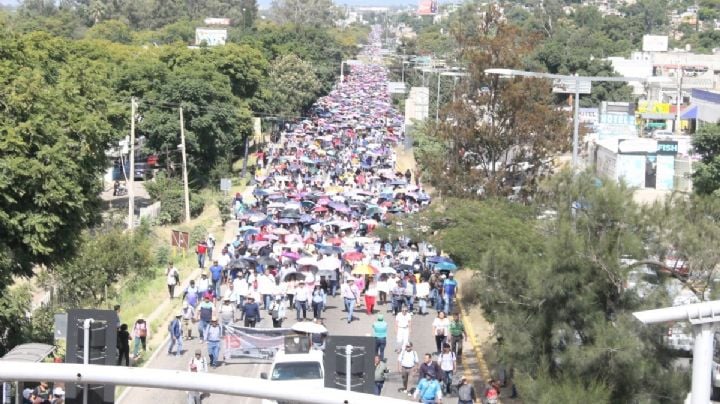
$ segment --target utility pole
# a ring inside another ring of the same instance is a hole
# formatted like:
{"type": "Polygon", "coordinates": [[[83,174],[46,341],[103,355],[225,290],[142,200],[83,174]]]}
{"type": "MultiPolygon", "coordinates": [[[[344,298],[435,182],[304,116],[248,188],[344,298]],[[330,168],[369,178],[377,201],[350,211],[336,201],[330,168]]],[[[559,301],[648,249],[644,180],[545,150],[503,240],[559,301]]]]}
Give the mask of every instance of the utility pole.
{"type": "Polygon", "coordinates": [[[129,230],[132,230],[134,226],[134,180],[135,173],[134,169],[135,167],[134,163],[135,155],[135,130],[136,108],[135,98],[131,96],[131,122],[130,131],[129,154],[129,183],[127,188],[128,194],[128,221],[127,225],[129,230]]]}
{"type": "Polygon", "coordinates": [[[677,136],[681,136],[681,112],[682,92],[683,70],[680,62],[678,62],[677,69],[677,85],[676,108],[676,120],[675,131],[677,136]]]}
{"type": "Polygon", "coordinates": [[[180,126],[181,142],[183,169],[184,196],[185,214],[185,222],[190,222],[190,204],[189,193],[188,180],[187,165],[186,146],[184,132],[184,126],[183,109],[181,105],[179,108],[180,126]]]}

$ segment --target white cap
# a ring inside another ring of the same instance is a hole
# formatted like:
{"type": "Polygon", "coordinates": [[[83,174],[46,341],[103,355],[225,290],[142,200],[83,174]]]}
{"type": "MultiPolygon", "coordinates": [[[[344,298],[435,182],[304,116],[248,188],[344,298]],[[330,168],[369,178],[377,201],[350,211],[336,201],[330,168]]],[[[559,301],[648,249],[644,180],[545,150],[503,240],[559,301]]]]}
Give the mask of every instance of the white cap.
{"type": "Polygon", "coordinates": [[[53,391],[53,395],[60,396],[65,395],[65,391],[60,387],[55,387],[53,391]]]}

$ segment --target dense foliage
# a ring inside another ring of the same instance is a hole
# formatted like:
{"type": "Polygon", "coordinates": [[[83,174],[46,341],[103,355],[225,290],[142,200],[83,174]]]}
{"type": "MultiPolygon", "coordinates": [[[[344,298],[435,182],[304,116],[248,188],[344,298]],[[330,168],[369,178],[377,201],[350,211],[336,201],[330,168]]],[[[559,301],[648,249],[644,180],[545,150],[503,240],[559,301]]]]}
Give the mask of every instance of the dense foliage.
{"type": "MultiPolygon", "coordinates": [[[[480,301],[487,317],[494,323],[497,340],[496,347],[501,363],[515,368],[520,393],[532,402],[575,402],[580,396],[587,402],[648,402],[673,403],[682,401],[688,386],[687,375],[672,368],[672,355],[662,344],[661,337],[668,331],[661,326],[644,326],[632,317],[632,312],[671,303],[663,286],[654,287],[641,300],[634,289],[626,289],[626,279],[631,268],[623,264],[622,258],[646,259],[646,248],[673,241],[671,236],[662,234],[662,242],[653,238],[657,233],[652,220],[633,200],[630,189],[610,181],[602,181],[586,173],[578,175],[563,171],[544,184],[533,206],[524,206],[501,200],[474,201],[450,199],[418,217],[400,217],[403,227],[390,227],[390,235],[404,234],[417,239],[428,239],[464,266],[476,272],[473,282],[463,285],[463,295],[480,301]],[[548,209],[557,213],[542,218],[535,216],[548,209]]],[[[689,217],[679,220],[687,235],[701,228],[689,217]]],[[[678,218],[688,205],[670,204],[664,207],[678,218]]],[[[703,224],[719,230],[720,219],[703,224]]],[[[710,254],[707,244],[696,244],[710,254]]]]}
{"type": "MultiPolygon", "coordinates": [[[[258,21],[256,0],[142,0],[138,1],[66,0],[58,2],[27,0],[16,12],[0,11],[0,127],[0,352],[28,338],[44,338],[46,326],[35,329],[29,314],[32,292],[18,285],[9,289],[18,279],[44,273],[59,289],[58,301],[66,307],[96,305],[106,300],[102,285],[110,286],[149,266],[146,239],[98,229],[101,209],[102,176],[113,162],[108,155],[129,132],[131,97],[137,99],[136,136],[144,145],[137,155],[158,154],[161,174],[149,189],[152,198],[162,202],[161,222],[172,223],[182,219],[182,200],[179,108],[183,109],[191,187],[199,188],[229,174],[233,162],[245,155],[252,117],[301,116],[312,100],[331,88],[343,59],[355,56],[358,38],[366,36],[367,26],[346,28],[287,26],[258,21]],[[228,45],[220,47],[194,46],[195,30],[205,17],[231,17],[228,45]],[[292,81],[282,75],[294,73],[292,81]]],[[[192,197],[192,214],[202,211],[203,200],[192,197]]]]}
{"type": "Polygon", "coordinates": [[[693,179],[693,186],[696,193],[707,195],[717,195],[720,189],[720,124],[702,126],[693,137],[693,147],[696,153],[701,156],[701,162],[694,164],[693,179]]]}

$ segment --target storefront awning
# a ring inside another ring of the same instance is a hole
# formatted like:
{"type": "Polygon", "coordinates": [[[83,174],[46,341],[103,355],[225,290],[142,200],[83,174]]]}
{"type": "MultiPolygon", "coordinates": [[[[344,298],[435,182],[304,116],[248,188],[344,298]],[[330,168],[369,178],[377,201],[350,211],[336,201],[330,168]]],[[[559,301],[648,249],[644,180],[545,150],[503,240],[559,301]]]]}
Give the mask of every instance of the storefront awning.
{"type": "Polygon", "coordinates": [[[4,356],[0,360],[34,362],[41,362],[54,351],[55,347],[51,345],[38,343],[29,343],[16,346],[4,356]]]}
{"type": "Polygon", "coordinates": [[[695,105],[691,105],[691,106],[686,109],[686,110],[682,112],[681,117],[682,120],[695,119],[697,119],[698,111],[698,107],[695,105]]]}

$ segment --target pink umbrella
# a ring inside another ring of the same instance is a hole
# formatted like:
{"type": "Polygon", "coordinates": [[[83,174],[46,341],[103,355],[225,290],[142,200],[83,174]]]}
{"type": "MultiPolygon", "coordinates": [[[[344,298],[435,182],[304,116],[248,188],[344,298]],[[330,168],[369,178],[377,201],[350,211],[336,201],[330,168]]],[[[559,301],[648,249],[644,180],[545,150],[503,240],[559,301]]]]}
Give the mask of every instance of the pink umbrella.
{"type": "Polygon", "coordinates": [[[269,243],[268,241],[257,241],[257,242],[250,244],[249,247],[251,249],[256,249],[261,248],[270,244],[269,243]]]}
{"type": "Polygon", "coordinates": [[[300,254],[293,252],[286,251],[281,254],[283,256],[291,259],[292,260],[297,260],[300,258],[300,254]]]}

